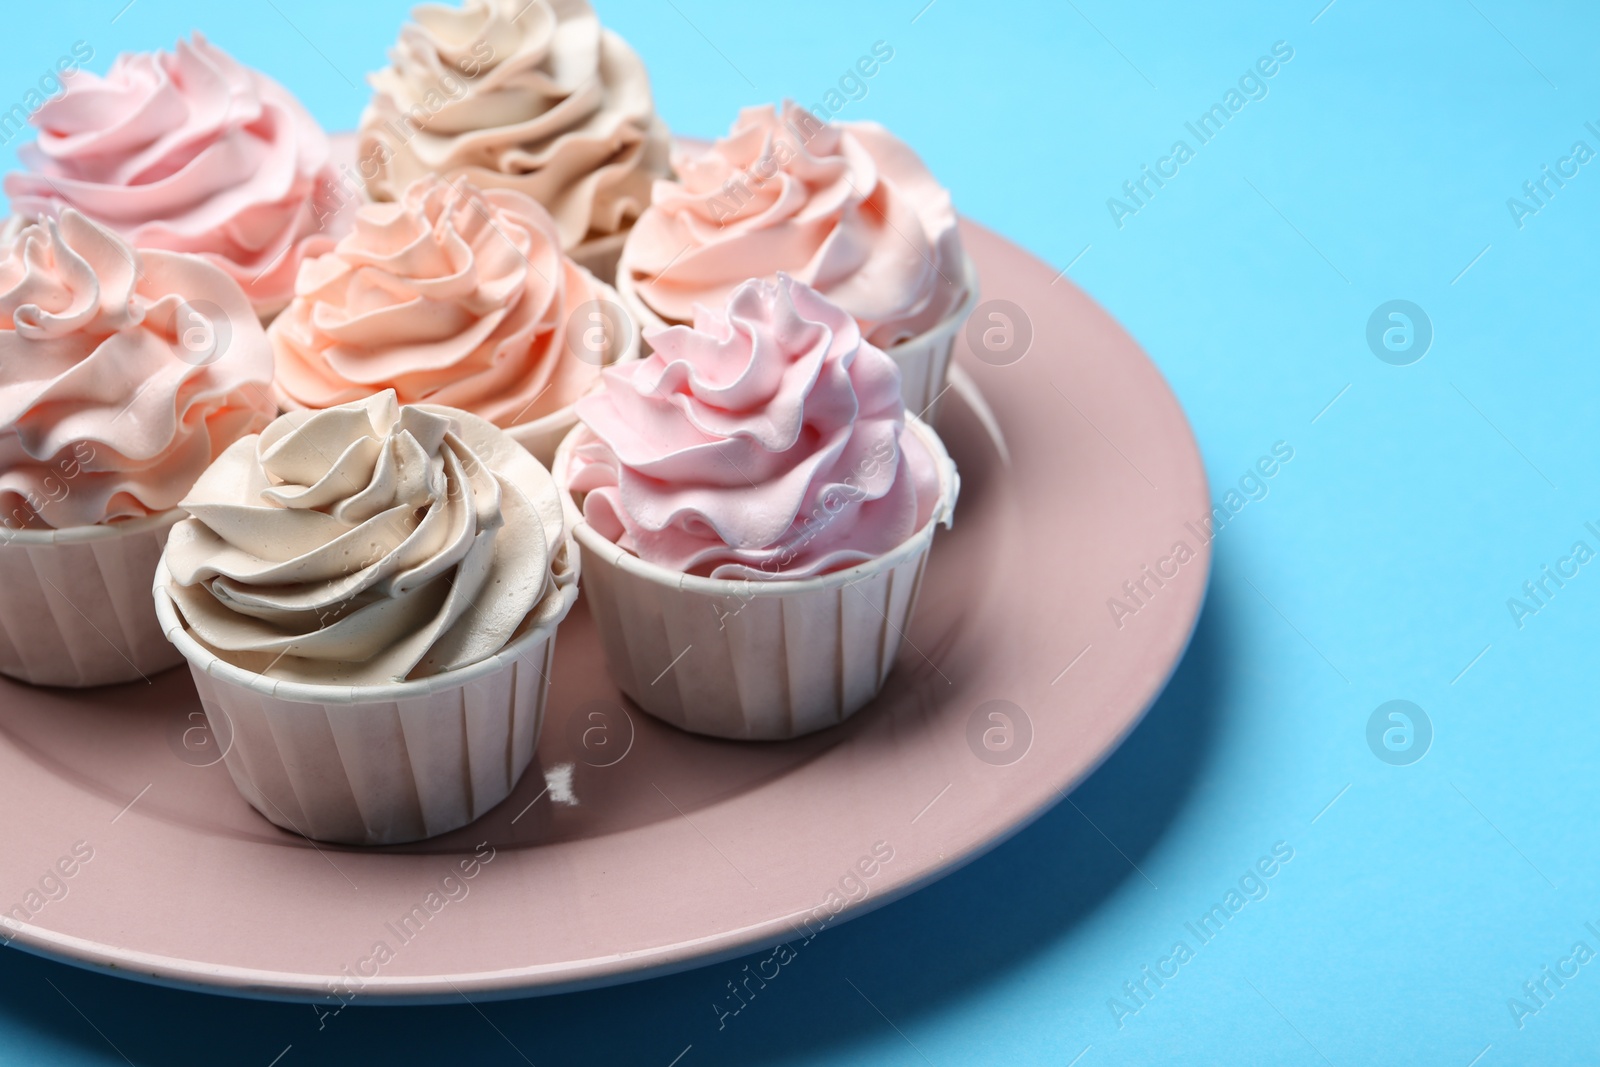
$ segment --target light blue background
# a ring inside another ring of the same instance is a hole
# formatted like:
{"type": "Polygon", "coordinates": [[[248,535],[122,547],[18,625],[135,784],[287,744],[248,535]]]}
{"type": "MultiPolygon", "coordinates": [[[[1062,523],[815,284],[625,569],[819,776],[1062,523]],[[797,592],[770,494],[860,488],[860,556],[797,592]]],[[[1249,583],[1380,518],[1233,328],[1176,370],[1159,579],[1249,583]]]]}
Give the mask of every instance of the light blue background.
{"type": "MultiPolygon", "coordinates": [[[[1061,267],[1111,310],[1161,366],[1191,417],[1218,495],[1277,440],[1292,443],[1296,458],[1219,538],[1211,595],[1192,648],[1164,697],[1121,751],[1065,804],[983,860],[909,899],[827,934],[720,1033],[711,1007],[739,963],[585,995],[475,1007],[348,1011],[319,1033],[311,1009],[160,991],[0,951],[0,1062],[122,1063],[196,1063],[295,1064],[396,1061],[669,1064],[770,1064],[1167,1063],[1480,1065],[1577,1063],[1600,1042],[1600,963],[1589,964],[1519,1030],[1506,1001],[1600,925],[1595,651],[1600,565],[1590,565],[1519,631],[1505,601],[1598,523],[1595,225],[1600,221],[1600,162],[1590,163],[1519,231],[1505,202],[1580,139],[1600,150],[1594,12],[1576,3],[1524,6],[1505,0],[1321,0],[1233,5],[985,2],[908,0],[761,5],[689,0],[600,0],[603,15],[645,55],[664,117],[680,133],[716,135],[740,105],[792,95],[809,104],[879,38],[897,53],[843,117],[877,117],[919,149],[965,212],[1061,267]],[[1119,1030],[1106,1004],[1278,840],[1296,855],[1229,927],[1119,1030]],[[1279,40],[1295,58],[1121,230],[1105,204],[1279,40]],[[1363,339],[1369,313],[1392,297],[1421,304],[1436,329],[1431,351],[1412,367],[1380,363],[1363,339]],[[1435,726],[1431,752],[1408,768],[1380,763],[1364,740],[1368,714],[1395,697],[1417,702],[1435,726]]],[[[226,5],[143,0],[99,0],[12,6],[0,92],[7,105],[77,38],[93,43],[101,71],[115,51],[166,46],[192,26],[286,83],[329,129],[353,126],[404,5],[248,0],[226,5]]]]}

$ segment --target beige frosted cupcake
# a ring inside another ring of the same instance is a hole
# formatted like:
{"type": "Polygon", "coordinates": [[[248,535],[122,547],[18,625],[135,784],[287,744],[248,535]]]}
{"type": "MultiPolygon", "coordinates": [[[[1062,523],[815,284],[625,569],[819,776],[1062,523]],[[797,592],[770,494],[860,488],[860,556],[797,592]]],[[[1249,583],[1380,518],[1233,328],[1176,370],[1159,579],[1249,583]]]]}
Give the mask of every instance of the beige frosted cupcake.
{"type": "Polygon", "coordinates": [[[469,413],[437,406],[401,406],[391,391],[357,403],[281,416],[260,434],[235,443],[201,478],[182,505],[193,516],[174,527],[154,585],[157,611],[170,639],[187,658],[216,736],[233,738],[225,762],[241,792],[270,821],[308,837],[354,844],[388,844],[434,836],[471,822],[508,796],[532,759],[543,716],[556,629],[577,596],[577,559],[568,542],[566,500],[547,470],[499,429],[469,413]]]}
{"type": "Polygon", "coordinates": [[[780,111],[771,105],[743,109],[728,135],[704,150],[680,150],[675,161],[676,179],[656,183],[651,205],[629,234],[617,275],[617,290],[645,329],[693,322],[696,305],[718,308],[749,278],[773,279],[781,272],[809,285],[854,317],[865,340],[888,353],[900,368],[906,408],[931,420],[945,387],[953,345],[978,297],[977,273],[963,250],[951,199],[912,150],[875,122],[827,124],[790,102],[780,111]]]}
{"type": "Polygon", "coordinates": [[[648,76],[641,60],[623,39],[603,27],[587,0],[468,0],[458,8],[429,3],[417,6],[390,54],[391,66],[370,76],[375,93],[360,125],[360,169],[374,200],[396,199],[413,179],[428,174],[465,178],[482,187],[515,189],[542,203],[555,218],[564,250],[597,276],[611,283],[626,232],[649,202],[652,181],[669,173],[669,133],[654,111],[648,76]]]}
{"type": "Polygon", "coordinates": [[[308,262],[297,280],[295,299],[268,331],[276,357],[275,394],[284,410],[319,409],[353,402],[390,388],[403,404],[434,403],[469,411],[503,429],[545,464],[575,420],[572,403],[597,384],[602,366],[638,357],[639,335],[613,289],[563,255],[553,221],[544,209],[522,193],[424,177],[407,187],[396,202],[360,206],[351,232],[329,253],[308,262]]]}
{"type": "Polygon", "coordinates": [[[585,594],[602,635],[611,676],[621,690],[650,713],[692,732],[742,739],[787,739],[841,722],[877,695],[891,669],[912,612],[935,528],[950,521],[960,485],[954,467],[933,431],[903,409],[897,366],[863,338],[852,317],[807,287],[782,275],[774,282],[751,281],[735,290],[722,309],[702,309],[693,328],[676,326],[650,336],[653,353],[639,363],[606,371],[604,389],[578,403],[580,423],[558,452],[555,475],[580,500],[584,521],[574,531],[584,556],[585,594]]]}
{"type": "Polygon", "coordinates": [[[179,657],[163,638],[148,593],[168,530],[182,516],[176,506],[213,459],[238,439],[265,427],[274,411],[268,392],[272,360],[263,330],[243,291],[224,270],[195,255],[135,249],[113,232],[67,207],[58,218],[27,224],[13,219],[0,239],[0,673],[36,684],[86,686],[141,679],[178,663],[179,657]]]}

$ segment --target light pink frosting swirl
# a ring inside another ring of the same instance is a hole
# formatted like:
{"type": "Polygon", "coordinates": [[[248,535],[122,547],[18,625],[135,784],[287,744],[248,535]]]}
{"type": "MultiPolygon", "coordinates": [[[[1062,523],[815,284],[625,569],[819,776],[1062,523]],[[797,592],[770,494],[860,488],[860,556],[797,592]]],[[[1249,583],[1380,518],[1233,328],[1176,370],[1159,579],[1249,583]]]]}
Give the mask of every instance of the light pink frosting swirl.
{"type": "Polygon", "coordinates": [[[728,136],[697,155],[681,153],[673,165],[679,179],[657,181],[649,207],[629,235],[619,272],[648,307],[671,324],[691,321],[696,303],[720,308],[734,288],[749,278],[771,278],[783,271],[808,284],[855,317],[869,341],[884,349],[928,330],[953,311],[965,294],[964,261],[949,193],[937,184],[918,156],[876,123],[824,124],[802,108],[787,102],[781,115],[772,105],[743,109],[728,136]]]}
{"type": "Polygon", "coordinates": [[[469,184],[425,177],[409,185],[398,202],[362,204],[353,230],[328,254],[307,262],[298,281],[296,298],[269,330],[277,365],[276,393],[284,409],[328,408],[393,388],[402,404],[426,402],[464,409],[505,429],[525,424],[568,405],[597,382],[600,367],[614,352],[579,359],[568,336],[575,310],[590,301],[616,299],[614,292],[564,256],[552,220],[533,199],[511,190],[479,190],[469,184]]]}
{"type": "Polygon", "coordinates": [[[154,514],[175,507],[211,461],[235,441],[264,427],[275,412],[266,389],[271,377],[271,356],[263,330],[243,293],[227,274],[200,257],[156,251],[137,252],[115,234],[68,208],[59,217],[22,227],[0,249],[0,526],[73,528],[154,514]]]}
{"type": "Polygon", "coordinates": [[[894,549],[929,521],[941,493],[935,460],[914,434],[905,433],[898,368],[883,352],[864,340],[853,318],[805,285],[781,274],[775,282],[751,280],[734,291],[723,310],[698,309],[694,328],[674,326],[649,336],[655,351],[642,362],[605,371],[605,388],[578,402],[579,419],[585,424],[569,465],[570,488],[584,496],[583,515],[597,532],[647,561],[690,574],[733,579],[804,578],[853,566],[894,549]]]}
{"type": "Polygon", "coordinates": [[[334,179],[326,136],[302,106],[280,84],[240,64],[196,33],[191,41],[179,41],[173,53],[122,53],[104,77],[81,71],[64,76],[65,93],[41,106],[31,120],[39,129],[38,141],[18,152],[26,170],[6,175],[5,189],[17,214],[42,215],[70,206],[115,229],[137,247],[203,254],[229,273],[245,290],[258,314],[269,317],[288,301],[300,261],[331,246],[322,222],[336,222],[334,179]]]}

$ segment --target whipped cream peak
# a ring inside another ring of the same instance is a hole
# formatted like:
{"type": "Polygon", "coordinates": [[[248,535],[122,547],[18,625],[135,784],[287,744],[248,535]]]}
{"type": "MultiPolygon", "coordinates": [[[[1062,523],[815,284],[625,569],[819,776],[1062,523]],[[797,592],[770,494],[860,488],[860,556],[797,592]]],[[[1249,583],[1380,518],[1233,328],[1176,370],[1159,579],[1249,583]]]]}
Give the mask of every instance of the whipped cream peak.
{"type": "Polygon", "coordinates": [[[656,115],[644,64],[623,39],[603,28],[587,0],[468,0],[459,9],[429,3],[417,6],[390,54],[391,66],[370,76],[375,95],[361,122],[360,164],[374,200],[392,199],[423,173],[467,177],[480,186],[515,189],[534,197],[552,213],[565,249],[626,229],[648,204],[652,180],[667,173],[670,153],[667,130],[656,115]]]}
{"type": "Polygon", "coordinates": [[[297,681],[344,685],[389,683],[458,669],[495,654],[525,628],[563,612],[573,585],[561,495],[548,471],[495,427],[471,414],[443,407],[402,406],[391,389],[350,405],[283,415],[258,436],[238,442],[205,474],[182,504],[192,517],[175,527],[166,550],[171,596],[196,637],[229,662],[248,670],[297,681]]]}
{"type": "Polygon", "coordinates": [[[905,427],[898,368],[888,356],[864,340],[855,319],[808,286],[782,273],[773,281],[751,280],[736,288],[722,308],[699,307],[694,326],[672,326],[649,336],[655,351],[638,364],[606,370],[604,389],[578,402],[583,427],[566,470],[573,492],[583,494],[584,518],[602,535],[644,559],[678,571],[718,578],[771,580],[808,577],[845,568],[890,551],[931,520],[940,492],[937,466],[928,451],[905,427]]]}
{"type": "Polygon", "coordinates": [[[68,207],[59,216],[7,227],[0,239],[0,525],[63,528],[138,518],[171,509],[216,456],[242,435],[253,433],[269,422],[274,410],[268,392],[272,359],[265,335],[243,291],[225,272],[199,256],[136,249],[114,232],[68,207]],[[208,354],[198,359],[188,343],[197,329],[213,342],[208,354]]]}
{"type": "Polygon", "coordinates": [[[783,271],[808,284],[855,317],[870,342],[885,348],[929,330],[957,308],[966,294],[964,258],[951,200],[914,152],[876,123],[826,123],[789,101],[780,109],[770,105],[743,109],[727,136],[700,152],[680,152],[675,161],[676,179],[656,182],[651,205],[630,233],[620,267],[640,299],[666,322],[689,323],[696,303],[719,307],[746,278],[772,278],[783,271]]]}
{"type": "Polygon", "coordinates": [[[197,33],[170,52],[123,53],[104,77],[80,70],[63,76],[64,92],[43,104],[30,120],[39,128],[38,140],[18,151],[25,170],[6,175],[5,189],[18,215],[41,216],[72,207],[112,228],[137,247],[204,254],[243,287],[260,315],[270,316],[287,301],[301,259],[326,249],[342,221],[327,138],[303,107],[278,83],[242,65],[197,33]]]}

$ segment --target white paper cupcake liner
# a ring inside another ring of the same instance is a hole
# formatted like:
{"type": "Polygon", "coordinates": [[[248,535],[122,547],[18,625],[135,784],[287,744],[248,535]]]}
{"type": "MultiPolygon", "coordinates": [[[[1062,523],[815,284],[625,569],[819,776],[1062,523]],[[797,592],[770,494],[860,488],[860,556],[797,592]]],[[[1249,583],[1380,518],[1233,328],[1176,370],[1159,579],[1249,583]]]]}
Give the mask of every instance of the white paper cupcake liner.
{"type": "MultiPolygon", "coordinates": [[[[936,426],[938,412],[945,391],[955,342],[977,304],[979,295],[979,280],[975,265],[964,253],[961,268],[963,284],[963,298],[950,315],[926,332],[883,350],[901,369],[903,403],[907,411],[936,426]]],[[[642,300],[628,270],[619,267],[614,285],[623,305],[634,318],[641,332],[667,328],[668,323],[642,300]]],[[[647,356],[652,349],[646,340],[641,348],[647,356]]]]}
{"type": "Polygon", "coordinates": [[[84,687],[138,680],[177,665],[183,658],[164,638],[149,592],[170,529],[185,513],[175,509],[147,517],[110,524],[54,530],[0,529],[0,673],[38,685],[84,687]]]}
{"type": "Polygon", "coordinates": [[[975,267],[970,258],[964,257],[963,268],[964,297],[951,314],[925,333],[901,342],[885,350],[900,368],[902,397],[907,411],[934,425],[938,425],[938,414],[946,391],[955,342],[979,300],[979,282],[975,267]]]}
{"type": "MultiPolygon", "coordinates": [[[[639,559],[580,521],[573,531],[584,556],[584,594],[602,638],[609,674],[617,687],[648,713],[690,732],[731,739],[778,740],[804,735],[842,722],[876,696],[893,666],[916,602],[936,526],[950,524],[960,480],[939,438],[921,421],[908,416],[907,431],[917,433],[936,461],[942,492],[926,525],[890,553],[849,569],[810,579],[742,582],[685,575],[639,559]]],[[[573,435],[558,454],[554,472],[564,486],[573,435]]]]}
{"type": "Polygon", "coordinates": [[[438,676],[383,686],[337,686],[284,682],[236,667],[210,652],[187,631],[165,587],[172,580],[163,563],[155,577],[155,609],[168,638],[188,661],[213,734],[227,744],[225,762],[238,789],[248,802],[274,824],[312,839],[354,845],[400,844],[436,836],[472,822],[507,798],[531,763],[544,719],[557,629],[577,598],[577,557],[569,541],[571,580],[563,579],[561,609],[552,619],[526,631],[491,658],[438,676]]]}

